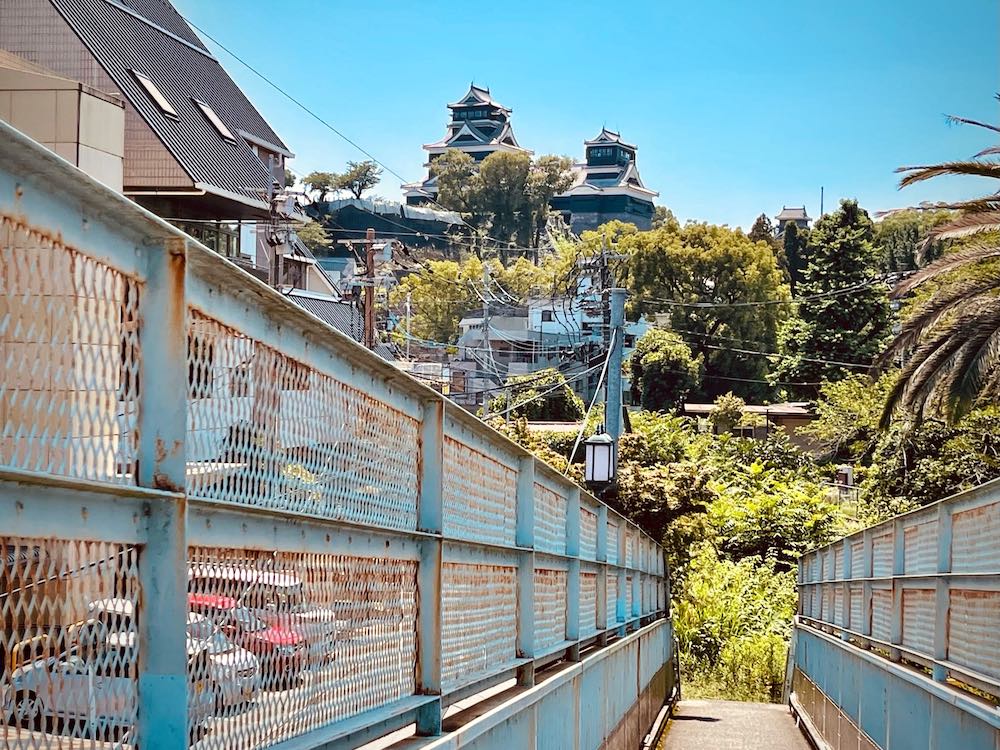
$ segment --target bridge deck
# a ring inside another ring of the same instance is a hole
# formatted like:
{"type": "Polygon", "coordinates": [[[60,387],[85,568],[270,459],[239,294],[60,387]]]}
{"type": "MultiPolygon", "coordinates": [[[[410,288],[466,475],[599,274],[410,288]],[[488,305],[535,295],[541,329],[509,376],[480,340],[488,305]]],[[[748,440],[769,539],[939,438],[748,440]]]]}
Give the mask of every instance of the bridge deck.
{"type": "Polygon", "coordinates": [[[720,701],[684,700],[678,706],[660,747],[664,750],[809,750],[809,744],[796,725],[786,705],[720,701]]]}

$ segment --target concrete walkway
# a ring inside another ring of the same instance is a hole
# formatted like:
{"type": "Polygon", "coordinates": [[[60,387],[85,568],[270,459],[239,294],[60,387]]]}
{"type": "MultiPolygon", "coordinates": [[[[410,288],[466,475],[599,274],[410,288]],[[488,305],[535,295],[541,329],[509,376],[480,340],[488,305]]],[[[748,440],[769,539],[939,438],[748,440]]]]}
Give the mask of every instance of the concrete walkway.
{"type": "Polygon", "coordinates": [[[719,701],[683,700],[677,707],[660,746],[664,750],[809,750],[810,746],[785,705],[719,701]]]}

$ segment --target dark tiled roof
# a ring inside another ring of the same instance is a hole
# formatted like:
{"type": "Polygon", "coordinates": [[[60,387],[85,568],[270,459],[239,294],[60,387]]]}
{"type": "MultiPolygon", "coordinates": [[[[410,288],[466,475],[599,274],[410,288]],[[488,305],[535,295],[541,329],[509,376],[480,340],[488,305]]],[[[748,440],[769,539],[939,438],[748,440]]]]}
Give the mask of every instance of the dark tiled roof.
{"type": "MultiPolygon", "coordinates": [[[[292,292],[288,298],[324,322],[356,341],[361,342],[363,338],[363,318],[360,309],[347,302],[302,295],[292,292]]],[[[397,359],[396,353],[392,346],[383,342],[378,342],[375,346],[374,352],[387,361],[393,361],[397,359]]]]}
{"type": "MultiPolygon", "coordinates": [[[[258,203],[266,209],[266,194],[271,178],[266,167],[241,137],[234,145],[223,139],[192,100],[196,98],[206,102],[233,133],[243,130],[256,138],[287,150],[284,144],[217,61],[200,42],[191,41],[195,48],[177,40],[115,4],[102,0],[50,0],[57,8],[144,119],[194,180],[258,203]],[[131,74],[133,69],[149,77],[174,108],[179,118],[175,121],[165,116],[131,74]]],[[[181,17],[165,0],[125,0],[134,13],[142,13],[152,23],[165,26],[173,35],[189,40],[197,38],[181,17]]]]}
{"type": "Polygon", "coordinates": [[[775,217],[779,220],[810,220],[804,207],[783,207],[782,211],[775,217]]]}

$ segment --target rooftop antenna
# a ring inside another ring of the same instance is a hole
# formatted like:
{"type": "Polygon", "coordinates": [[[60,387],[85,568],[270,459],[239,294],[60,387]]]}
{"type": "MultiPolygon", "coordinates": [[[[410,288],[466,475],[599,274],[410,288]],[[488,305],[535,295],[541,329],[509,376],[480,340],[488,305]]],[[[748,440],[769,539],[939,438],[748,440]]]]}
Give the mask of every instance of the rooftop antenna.
{"type": "Polygon", "coordinates": [[[821,199],[820,218],[822,218],[824,214],[824,188],[825,187],[821,186],[821,199]]]}

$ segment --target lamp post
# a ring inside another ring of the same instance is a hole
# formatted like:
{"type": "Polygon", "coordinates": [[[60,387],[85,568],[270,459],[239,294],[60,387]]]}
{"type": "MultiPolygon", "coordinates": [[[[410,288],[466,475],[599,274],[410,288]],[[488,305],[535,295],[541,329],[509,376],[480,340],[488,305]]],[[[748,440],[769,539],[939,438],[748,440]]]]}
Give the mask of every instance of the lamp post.
{"type": "Polygon", "coordinates": [[[585,481],[595,493],[599,494],[609,487],[615,480],[617,465],[617,443],[607,432],[603,431],[592,436],[585,441],[585,481]]]}

